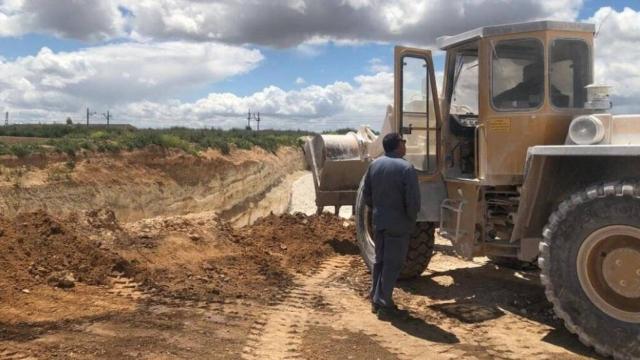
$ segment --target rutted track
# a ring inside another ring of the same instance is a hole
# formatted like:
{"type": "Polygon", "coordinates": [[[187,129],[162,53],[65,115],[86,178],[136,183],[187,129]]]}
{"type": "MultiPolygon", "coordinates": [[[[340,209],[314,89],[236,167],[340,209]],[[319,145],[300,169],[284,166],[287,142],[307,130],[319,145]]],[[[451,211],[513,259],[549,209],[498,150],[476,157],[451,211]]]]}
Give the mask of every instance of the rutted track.
{"type": "Polygon", "coordinates": [[[19,351],[13,350],[10,348],[4,348],[0,347],[0,360],[36,360],[37,358],[25,353],[19,351]]]}
{"type": "Polygon", "coordinates": [[[344,271],[349,259],[341,256],[326,260],[313,275],[308,277],[299,277],[292,289],[287,292],[281,302],[276,304],[264,314],[253,326],[242,355],[243,359],[291,359],[300,358],[299,345],[309,318],[313,311],[314,299],[321,295],[329,280],[344,271]]]}
{"type": "MultiPolygon", "coordinates": [[[[475,356],[465,356],[465,352],[455,348],[456,337],[443,331],[433,331],[440,338],[427,341],[407,333],[392,323],[379,321],[374,314],[370,314],[368,301],[357,295],[346,285],[337,280],[351,270],[352,256],[340,256],[327,259],[317,271],[309,276],[302,276],[297,279],[294,287],[282,296],[282,300],[267,310],[253,325],[242,355],[242,359],[300,359],[304,358],[300,348],[302,337],[309,326],[328,326],[338,330],[346,330],[363,333],[399,359],[417,359],[421,358],[438,359],[475,359],[475,356]]],[[[413,321],[422,321],[414,317],[413,321]]]]}

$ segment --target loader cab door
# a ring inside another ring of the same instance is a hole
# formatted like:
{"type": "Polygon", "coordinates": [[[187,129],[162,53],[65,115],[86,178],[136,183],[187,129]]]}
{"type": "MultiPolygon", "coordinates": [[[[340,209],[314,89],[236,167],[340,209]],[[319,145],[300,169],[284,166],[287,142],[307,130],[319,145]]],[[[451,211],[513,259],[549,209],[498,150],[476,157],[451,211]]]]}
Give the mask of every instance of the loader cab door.
{"type": "Polygon", "coordinates": [[[424,180],[434,179],[439,175],[440,147],[439,133],[440,129],[440,112],[432,58],[430,50],[401,47],[395,47],[394,106],[395,131],[400,132],[406,141],[407,150],[405,159],[413,164],[420,176],[424,180]]]}

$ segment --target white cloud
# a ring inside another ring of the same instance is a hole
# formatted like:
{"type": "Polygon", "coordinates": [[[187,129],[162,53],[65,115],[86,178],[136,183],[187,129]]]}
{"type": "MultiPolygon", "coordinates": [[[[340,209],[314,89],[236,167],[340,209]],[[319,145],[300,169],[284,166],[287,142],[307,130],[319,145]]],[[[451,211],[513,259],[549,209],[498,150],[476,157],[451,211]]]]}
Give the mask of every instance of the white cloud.
{"type": "MultiPolygon", "coordinates": [[[[207,85],[251,70],[263,59],[262,54],[257,50],[211,43],[166,42],[148,44],[128,43],[88,48],[73,52],[56,53],[44,47],[37,55],[0,62],[0,111],[10,111],[13,122],[61,122],[69,116],[76,121],[82,121],[86,105],[100,112],[110,109],[114,115],[114,122],[129,122],[139,126],[161,127],[178,125],[199,127],[204,126],[227,127],[242,126],[248,109],[262,112],[265,127],[303,128],[307,129],[352,126],[367,122],[379,127],[387,104],[391,102],[392,74],[384,72],[356,77],[350,82],[339,81],[323,86],[312,85],[287,91],[275,86],[269,86],[248,96],[239,96],[229,93],[213,93],[193,102],[183,102],[174,99],[176,95],[200,85],[207,85]]],[[[304,86],[304,79],[300,77],[296,82],[304,86]]]]}
{"type": "Polygon", "coordinates": [[[162,103],[147,101],[132,103],[120,112],[138,126],[159,127],[177,125],[200,127],[221,127],[226,128],[243,126],[248,109],[259,110],[264,121],[260,126],[276,128],[305,129],[317,130],[349,126],[353,128],[366,123],[376,128],[380,127],[388,104],[392,101],[393,75],[389,73],[379,73],[372,75],[362,75],[353,79],[353,84],[345,82],[337,82],[324,86],[310,86],[297,90],[286,91],[274,86],[269,86],[251,95],[242,97],[229,93],[215,93],[192,103],[185,103],[177,101],[162,103]]]}
{"type": "MultiPolygon", "coordinates": [[[[44,32],[64,37],[93,40],[126,36],[136,40],[147,39],[158,41],[176,40],[215,41],[238,44],[250,43],[279,47],[293,47],[319,39],[344,43],[376,42],[380,41],[432,45],[438,36],[457,33],[479,26],[546,18],[574,20],[583,0],[538,1],[534,0],[327,0],[320,1],[284,0],[259,1],[221,0],[213,1],[189,0],[5,0],[0,8],[0,36],[18,35],[30,32],[44,32]]],[[[312,46],[301,51],[318,51],[312,46]]]]}
{"type": "MultiPolygon", "coordinates": [[[[174,100],[182,94],[252,70],[264,59],[260,51],[241,46],[224,45],[220,43],[255,43],[273,46],[292,46],[301,54],[317,55],[327,43],[353,45],[369,41],[386,41],[430,45],[438,35],[452,34],[481,25],[544,18],[574,19],[583,1],[571,0],[555,2],[490,0],[409,1],[347,0],[305,1],[298,0],[250,1],[227,1],[147,0],[95,1],[91,3],[108,9],[92,21],[73,25],[65,24],[64,17],[44,5],[31,11],[24,10],[40,2],[33,0],[6,0],[0,3],[0,36],[37,31],[54,32],[58,35],[92,40],[125,35],[142,41],[94,47],[67,53],[57,53],[45,48],[35,55],[12,60],[0,59],[0,107],[11,110],[17,118],[34,121],[61,120],[70,115],[76,120],[85,106],[105,108],[111,106],[118,121],[130,121],[139,126],[197,126],[242,127],[248,109],[260,111],[267,127],[319,129],[368,124],[379,128],[387,105],[392,102],[393,78],[391,65],[377,58],[371,59],[363,68],[364,75],[322,86],[310,85],[301,77],[296,79],[294,91],[270,86],[247,96],[240,96],[230,93],[213,93],[191,102],[174,100]],[[127,17],[116,7],[124,4],[134,15],[127,17]]],[[[621,11],[603,8],[585,21],[599,23],[609,15],[596,42],[596,80],[615,85],[614,111],[640,113],[640,67],[636,65],[640,54],[640,12],[627,8],[621,11]]],[[[64,0],[68,6],[88,7],[89,0],[64,0]]]]}
{"type": "Polygon", "coordinates": [[[640,12],[629,8],[620,11],[616,11],[608,7],[599,9],[588,21],[596,23],[599,28],[599,34],[595,42],[595,81],[615,86],[613,92],[614,111],[621,113],[640,113],[640,67],[637,62],[640,57],[640,12]]]}
{"type": "Polygon", "coordinates": [[[280,47],[292,47],[317,39],[352,42],[367,41],[382,41],[432,45],[437,36],[457,33],[479,26],[547,18],[567,20],[575,19],[583,0],[566,0],[547,2],[532,0],[389,0],[385,1],[353,0],[294,1],[290,0],[256,1],[217,1],[213,3],[193,0],[170,0],[150,1],[126,0],[126,6],[136,15],[132,25],[134,33],[151,38],[186,38],[196,40],[214,39],[232,43],[250,43],[280,47]]]}
{"type": "Polygon", "coordinates": [[[17,36],[32,32],[47,33],[62,37],[91,41],[101,40],[125,36],[126,23],[127,19],[119,9],[116,0],[4,0],[0,6],[0,36],[17,36]]]}
{"type": "Polygon", "coordinates": [[[373,73],[386,72],[391,72],[392,70],[391,66],[388,65],[384,63],[381,59],[377,58],[372,58],[374,59],[369,60],[369,68],[368,66],[369,71],[373,73]]]}
{"type": "Polygon", "coordinates": [[[24,116],[30,113],[27,109],[41,109],[56,112],[73,112],[86,105],[101,106],[115,106],[140,101],[159,101],[173,97],[181,92],[196,89],[251,70],[261,62],[263,57],[260,51],[240,47],[211,43],[166,42],[150,44],[127,43],[88,48],[79,51],[55,53],[44,47],[38,54],[9,61],[0,61],[0,104],[14,111],[25,109],[24,116]]]}

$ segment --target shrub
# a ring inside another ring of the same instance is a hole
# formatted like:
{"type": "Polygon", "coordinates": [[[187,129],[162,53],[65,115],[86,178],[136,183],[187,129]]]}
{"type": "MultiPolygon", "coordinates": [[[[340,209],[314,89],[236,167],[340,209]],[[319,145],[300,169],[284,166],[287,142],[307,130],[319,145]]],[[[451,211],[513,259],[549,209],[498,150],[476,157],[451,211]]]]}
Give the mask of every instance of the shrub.
{"type": "MultiPolygon", "coordinates": [[[[47,144],[53,147],[56,151],[73,156],[82,149],[104,152],[116,152],[123,149],[132,150],[144,148],[153,145],[168,149],[178,149],[195,154],[197,150],[212,148],[220,150],[224,154],[229,154],[231,143],[241,149],[250,149],[257,146],[271,152],[277,151],[280,146],[295,146],[299,144],[299,138],[310,133],[299,131],[285,131],[267,130],[258,132],[245,129],[233,129],[229,130],[213,129],[191,129],[179,127],[164,129],[143,129],[133,130],[118,128],[92,128],[82,125],[17,125],[0,127],[0,136],[41,137],[48,138],[47,144]]],[[[30,154],[35,151],[45,151],[49,148],[36,145],[31,146],[20,144],[15,147],[0,143],[0,154],[18,154],[22,157],[30,154]]]]}
{"type": "Polygon", "coordinates": [[[18,157],[19,158],[23,158],[33,153],[35,147],[31,145],[27,144],[12,144],[9,149],[10,153],[18,157]]]}

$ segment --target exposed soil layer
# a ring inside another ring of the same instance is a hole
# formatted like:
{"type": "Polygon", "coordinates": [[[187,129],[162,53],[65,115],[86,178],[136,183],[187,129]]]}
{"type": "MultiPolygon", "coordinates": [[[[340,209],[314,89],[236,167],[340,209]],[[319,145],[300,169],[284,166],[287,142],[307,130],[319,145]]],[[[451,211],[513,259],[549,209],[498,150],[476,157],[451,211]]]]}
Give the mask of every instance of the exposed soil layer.
{"type": "Polygon", "coordinates": [[[21,212],[37,210],[43,208],[58,215],[90,210],[96,208],[110,208],[120,220],[128,222],[157,216],[178,215],[206,211],[222,211],[240,206],[251,198],[259,198],[282,181],[286,176],[305,168],[300,149],[283,147],[274,154],[258,148],[251,150],[234,149],[228,156],[213,150],[204,151],[196,156],[179,151],[151,147],[144,150],[114,154],[81,153],[74,157],[58,154],[35,156],[23,159],[12,157],[0,157],[0,212],[6,216],[14,216],[21,212]]]}

